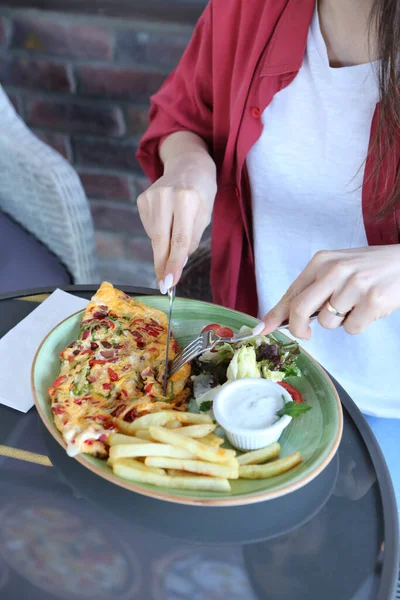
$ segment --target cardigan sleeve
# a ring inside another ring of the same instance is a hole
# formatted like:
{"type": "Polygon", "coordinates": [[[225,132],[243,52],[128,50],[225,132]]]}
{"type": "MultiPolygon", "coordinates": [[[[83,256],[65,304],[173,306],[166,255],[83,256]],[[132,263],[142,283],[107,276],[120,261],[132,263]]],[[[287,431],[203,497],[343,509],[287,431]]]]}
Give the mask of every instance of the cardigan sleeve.
{"type": "Polygon", "coordinates": [[[163,175],[163,165],[159,155],[159,149],[163,140],[172,133],[179,131],[189,131],[198,135],[206,142],[210,149],[212,144],[212,100],[213,96],[212,75],[212,38],[211,23],[212,3],[210,1],[198,22],[190,42],[184,53],[180,62],[176,68],[169,76],[156,94],[151,97],[151,103],[149,115],[150,124],[140,142],[136,157],[146,174],[153,182],[163,175]]]}

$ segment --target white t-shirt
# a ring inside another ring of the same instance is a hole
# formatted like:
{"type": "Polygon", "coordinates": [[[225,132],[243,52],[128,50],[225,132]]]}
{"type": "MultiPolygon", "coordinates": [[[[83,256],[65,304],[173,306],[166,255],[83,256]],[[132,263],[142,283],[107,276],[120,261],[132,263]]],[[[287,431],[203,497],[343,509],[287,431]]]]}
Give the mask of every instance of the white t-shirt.
{"type": "MultiPolygon", "coordinates": [[[[361,191],[364,174],[364,163],[368,150],[371,122],[379,95],[374,65],[369,64],[340,68],[330,68],[325,42],[320,31],[318,13],[316,9],[309,32],[306,53],[299,73],[291,84],[277,94],[262,115],[263,132],[246,159],[251,184],[256,275],[260,317],[267,313],[279,300],[317,251],[363,247],[368,245],[362,214],[361,191]]],[[[312,340],[301,344],[339,381],[365,413],[376,416],[400,418],[400,381],[398,363],[400,356],[400,310],[390,316],[374,323],[362,335],[352,336],[342,328],[327,330],[315,323],[312,328],[312,340]]]]}

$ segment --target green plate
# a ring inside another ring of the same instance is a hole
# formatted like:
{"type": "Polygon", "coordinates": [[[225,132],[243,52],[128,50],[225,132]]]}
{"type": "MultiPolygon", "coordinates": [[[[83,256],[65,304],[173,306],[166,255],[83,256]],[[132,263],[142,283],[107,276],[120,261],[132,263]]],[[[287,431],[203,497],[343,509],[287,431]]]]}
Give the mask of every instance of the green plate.
{"type": "MultiPolygon", "coordinates": [[[[116,476],[103,460],[82,454],[70,460],[77,460],[83,465],[100,476],[118,485],[139,493],[159,499],[178,503],[215,506],[243,505],[279,497],[299,489],[318,475],[331,461],[339,445],[342,433],[342,412],[339,398],[332,382],[315,360],[302,350],[298,362],[304,376],[293,381],[313,409],[301,417],[293,421],[280,437],[281,457],[300,450],[303,458],[303,463],[287,473],[265,480],[231,480],[231,494],[174,490],[129,481],[116,476]]],[[[59,353],[78,336],[83,310],[63,321],[48,334],[39,348],[32,366],[32,386],[37,409],[47,429],[65,449],[66,445],[55,426],[47,390],[59,372],[59,353]]],[[[184,345],[196,336],[203,327],[210,323],[220,323],[237,331],[243,324],[252,327],[257,323],[255,319],[241,313],[203,302],[175,298],[172,329],[180,345],[184,345]]],[[[140,297],[139,301],[166,312],[168,307],[168,299],[164,297],[140,297]]],[[[283,334],[278,335],[283,341],[288,339],[283,334]]]]}

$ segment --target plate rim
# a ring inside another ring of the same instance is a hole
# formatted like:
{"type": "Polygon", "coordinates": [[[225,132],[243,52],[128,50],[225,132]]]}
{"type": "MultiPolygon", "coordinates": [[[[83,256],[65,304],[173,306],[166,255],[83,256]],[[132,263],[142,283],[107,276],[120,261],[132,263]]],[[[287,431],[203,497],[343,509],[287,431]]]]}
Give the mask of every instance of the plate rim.
{"type": "MultiPolygon", "coordinates": [[[[195,506],[223,507],[247,505],[275,499],[293,492],[305,486],[319,475],[329,464],[337,452],[343,434],[343,412],[340,397],[330,377],[318,362],[301,346],[301,352],[317,367],[332,390],[336,403],[339,421],[337,434],[327,455],[313,470],[295,482],[287,484],[275,490],[254,492],[234,497],[224,496],[212,498],[198,498],[175,495],[174,493],[165,491],[158,487],[154,486],[154,490],[145,488],[133,482],[126,480],[104,470],[88,461],[81,453],[73,458],[86,468],[109,482],[136,493],[162,501],[195,506]]],[[[50,422],[40,404],[35,387],[35,368],[41,349],[53,332],[64,323],[86,309],[76,311],[61,321],[50,330],[43,339],[35,353],[31,368],[31,388],[36,408],[43,424],[56,441],[66,450],[67,445],[59,432],[55,433],[52,428],[50,422]]],[[[180,298],[186,302],[194,302],[218,307],[248,318],[255,318],[240,311],[193,299],[180,298]]],[[[159,299],[158,295],[145,296],[146,299],[152,298],[159,299]]],[[[131,296],[145,305],[141,297],[131,296]]]]}

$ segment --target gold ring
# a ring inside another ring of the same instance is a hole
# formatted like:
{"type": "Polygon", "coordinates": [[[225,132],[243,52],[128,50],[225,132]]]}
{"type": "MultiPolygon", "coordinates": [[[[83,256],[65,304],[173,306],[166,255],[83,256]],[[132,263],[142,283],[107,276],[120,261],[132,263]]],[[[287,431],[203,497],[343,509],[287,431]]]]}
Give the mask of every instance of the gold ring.
{"type": "Polygon", "coordinates": [[[346,313],[343,313],[339,311],[331,305],[330,301],[328,300],[326,303],[326,309],[332,314],[336,316],[341,318],[345,318],[347,315],[346,313]]]}

